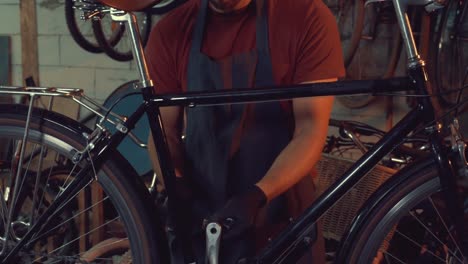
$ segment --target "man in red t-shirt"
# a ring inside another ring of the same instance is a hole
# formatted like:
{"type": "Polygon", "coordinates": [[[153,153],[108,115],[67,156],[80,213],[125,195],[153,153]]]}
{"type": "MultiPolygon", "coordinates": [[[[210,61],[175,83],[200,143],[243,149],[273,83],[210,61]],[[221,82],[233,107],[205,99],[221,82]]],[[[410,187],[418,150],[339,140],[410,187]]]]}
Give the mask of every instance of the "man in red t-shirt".
{"type": "MultiPolygon", "coordinates": [[[[185,204],[178,214],[197,227],[203,219],[213,219],[225,224],[224,234],[226,239],[221,250],[221,263],[235,263],[240,258],[253,254],[252,234],[256,234],[257,245],[265,242],[258,239],[263,228],[256,228],[254,232],[247,232],[253,225],[274,226],[298,213],[285,213],[285,206],[305,208],[311,203],[310,199],[299,206],[283,195],[295,188],[302,191],[299,195],[312,193],[311,189],[304,188],[312,179],[308,176],[319,158],[326,138],[333,97],[315,97],[311,98],[298,98],[288,102],[272,102],[257,104],[191,108],[169,107],[161,109],[164,126],[176,172],[178,190],[190,191],[185,202],[190,203],[190,210],[185,204]],[[182,142],[182,132],[186,136],[182,142]]],[[[170,93],[238,88],[260,87],[317,82],[331,82],[344,75],[344,70],[338,30],[333,16],[321,0],[190,0],[166,16],[153,28],[146,50],[149,69],[157,93],[170,93]]]]}

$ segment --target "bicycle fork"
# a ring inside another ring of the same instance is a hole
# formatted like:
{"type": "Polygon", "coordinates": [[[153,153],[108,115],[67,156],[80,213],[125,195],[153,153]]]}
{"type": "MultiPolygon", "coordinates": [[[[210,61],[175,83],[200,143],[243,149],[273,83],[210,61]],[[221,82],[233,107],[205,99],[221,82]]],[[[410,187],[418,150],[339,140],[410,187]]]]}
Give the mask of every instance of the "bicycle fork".
{"type": "Polygon", "coordinates": [[[466,162],[464,153],[457,153],[462,150],[465,150],[464,142],[462,146],[460,141],[456,140],[459,133],[452,124],[450,128],[453,134],[450,136],[454,139],[451,151],[446,151],[447,147],[441,144],[442,140],[439,131],[434,131],[430,136],[432,151],[438,164],[439,177],[442,188],[442,195],[450,217],[453,221],[455,229],[455,240],[460,243],[458,249],[459,247],[462,251],[463,256],[467,254],[468,246],[468,242],[466,237],[467,233],[465,229],[464,216],[464,212],[461,195],[457,184],[458,177],[466,178],[465,173],[467,164],[466,162]],[[457,168],[457,164],[463,164],[461,168],[457,168]],[[463,169],[463,175],[458,173],[463,169]],[[450,155],[447,153],[456,153],[455,155],[450,155]]]}

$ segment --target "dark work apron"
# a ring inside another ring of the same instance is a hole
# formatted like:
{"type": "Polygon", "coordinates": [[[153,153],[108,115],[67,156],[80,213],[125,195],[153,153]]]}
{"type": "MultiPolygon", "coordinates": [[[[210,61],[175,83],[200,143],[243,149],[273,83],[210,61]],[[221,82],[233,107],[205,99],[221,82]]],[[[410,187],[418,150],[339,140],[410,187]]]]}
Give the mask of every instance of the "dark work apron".
{"type": "MultiPolygon", "coordinates": [[[[200,193],[193,209],[197,218],[196,225],[203,219],[222,207],[231,196],[240,193],[260,180],[265,174],[281,151],[290,141],[292,133],[287,112],[282,109],[279,101],[246,105],[242,104],[186,108],[187,119],[185,135],[185,146],[188,167],[186,172],[195,184],[200,193]]],[[[203,36],[208,8],[208,0],[201,0],[201,6],[195,25],[189,59],[187,85],[189,91],[206,91],[235,88],[262,87],[272,87],[274,83],[269,47],[266,1],[260,0],[255,1],[257,13],[256,22],[256,49],[245,53],[235,54],[220,61],[215,61],[201,53],[203,36]]],[[[238,258],[246,254],[253,254],[253,239],[245,238],[241,241],[230,242],[222,241],[220,263],[235,263],[238,258]]],[[[271,204],[278,204],[279,199],[271,204]]]]}

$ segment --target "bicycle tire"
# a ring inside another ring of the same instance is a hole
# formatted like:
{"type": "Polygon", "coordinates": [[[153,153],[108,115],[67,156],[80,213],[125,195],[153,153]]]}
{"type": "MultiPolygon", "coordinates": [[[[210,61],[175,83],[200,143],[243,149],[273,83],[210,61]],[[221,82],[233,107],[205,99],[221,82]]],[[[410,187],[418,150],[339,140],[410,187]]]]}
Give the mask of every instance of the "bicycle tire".
{"type": "Polygon", "coordinates": [[[162,15],[172,10],[186,2],[188,1],[186,0],[164,0],[159,3],[148,10],[152,15],[162,15]]]}
{"type": "MultiPolygon", "coordinates": [[[[341,249],[338,263],[435,263],[439,256],[431,251],[440,250],[443,242],[454,255],[447,254],[447,258],[455,259],[461,258],[459,248],[452,249],[453,243],[450,238],[448,230],[435,230],[442,226],[450,227],[447,220],[431,214],[437,212],[441,215],[439,210],[443,210],[438,202],[441,189],[436,166],[432,159],[428,159],[414,166],[406,167],[402,172],[394,176],[370,198],[364,206],[358,219],[353,225],[354,232],[349,233],[341,249]],[[411,235],[404,234],[405,229],[409,229],[411,235]],[[431,234],[438,234],[439,238],[435,238],[431,234]],[[384,258],[390,262],[382,262],[384,258]],[[430,209],[433,204],[435,209],[430,209]],[[417,241],[418,237],[422,240],[417,241]]],[[[452,261],[448,263],[464,263],[452,261]]]]}
{"type": "Polygon", "coordinates": [[[435,86],[437,90],[437,94],[442,106],[449,107],[453,106],[457,103],[459,96],[466,95],[466,91],[461,90],[457,91],[457,89],[465,87],[468,83],[468,4],[464,3],[463,10],[459,10],[459,5],[460,1],[450,1],[442,14],[442,22],[438,31],[436,46],[435,62],[433,66],[435,69],[435,86]],[[463,95],[458,93],[463,91],[463,95]]]}
{"type": "MultiPolygon", "coordinates": [[[[349,41],[348,48],[344,55],[347,78],[352,79],[365,79],[388,78],[392,77],[396,70],[402,50],[402,41],[401,36],[396,26],[386,29],[385,31],[393,30],[391,41],[384,41],[389,43],[388,49],[391,53],[388,53],[388,60],[385,60],[383,65],[374,65],[369,67],[369,61],[364,61],[365,67],[363,68],[368,68],[374,73],[368,73],[361,68],[361,56],[356,57],[356,55],[360,54],[360,50],[365,50],[366,57],[375,58],[375,56],[369,56],[368,53],[372,51],[372,46],[381,46],[376,39],[380,36],[371,37],[369,41],[362,37],[364,30],[370,27],[366,22],[368,17],[371,15],[369,9],[364,8],[363,1],[359,1],[358,4],[356,13],[360,14],[359,21],[354,22],[359,26],[356,26],[349,41]],[[377,73],[375,69],[379,68],[384,70],[377,73]]],[[[369,94],[367,95],[341,96],[337,97],[338,102],[350,109],[359,109],[367,106],[377,98],[369,94]]],[[[378,60],[372,59],[374,62],[378,60]]]]}
{"type": "Polygon", "coordinates": [[[65,18],[67,26],[71,36],[78,45],[85,50],[92,53],[102,53],[103,51],[96,40],[89,21],[82,21],[85,23],[77,23],[78,19],[80,19],[76,12],[82,12],[74,8],[74,0],[65,0],[64,6],[65,10],[65,18]],[[89,32],[86,32],[86,28],[83,28],[83,25],[89,25],[89,32]]]}
{"type": "Polygon", "coordinates": [[[381,3],[374,3],[365,7],[360,18],[363,22],[360,31],[355,30],[352,35],[349,46],[352,48],[353,54],[346,63],[347,75],[352,79],[364,79],[387,78],[394,76],[401,52],[401,35],[394,16],[393,6],[385,1],[381,3]],[[387,45],[385,60],[376,60],[375,57],[385,55],[382,52],[384,45],[387,45]],[[365,52],[365,56],[360,56],[361,50],[365,52]],[[363,69],[368,69],[372,72],[367,72],[363,69]],[[376,69],[383,69],[377,72],[376,69]],[[361,63],[366,66],[361,67],[361,63]],[[366,58],[369,60],[362,60],[366,58]]]}
{"type": "Polygon", "coordinates": [[[334,15],[337,23],[340,34],[340,38],[342,43],[343,54],[345,67],[347,67],[351,61],[358,46],[360,38],[361,33],[363,29],[364,23],[364,1],[360,0],[350,0],[346,1],[338,0],[324,0],[324,3],[327,5],[334,15]]]}
{"type": "MultiPolygon", "coordinates": [[[[98,43],[103,51],[110,57],[115,60],[124,62],[129,61],[133,59],[131,39],[126,24],[119,24],[123,31],[120,37],[119,41],[114,43],[109,41],[106,37],[106,32],[105,32],[102,24],[102,20],[110,16],[106,16],[99,20],[93,20],[92,26],[94,34],[98,43]]],[[[148,40],[151,29],[152,21],[151,14],[148,12],[136,12],[141,39],[143,47],[145,46],[148,40]],[[141,20],[137,17],[142,16],[141,20]]]]}
{"type": "MultiPolygon", "coordinates": [[[[76,261],[77,257],[96,250],[95,246],[99,242],[103,243],[113,238],[117,238],[122,241],[128,240],[130,248],[114,257],[131,253],[133,263],[167,263],[167,244],[161,225],[150,200],[148,191],[134,171],[118,153],[113,153],[112,157],[104,163],[99,173],[94,176],[93,181],[95,185],[94,190],[102,190],[106,196],[94,204],[80,211],[71,204],[77,202],[79,195],[73,197],[64,205],[70,210],[74,210],[74,217],[65,222],[80,224],[95,221],[100,213],[94,210],[102,204],[102,217],[105,223],[96,227],[107,228],[98,241],[99,235],[94,236],[97,229],[92,229],[83,236],[90,236],[83,241],[86,250],[80,248],[79,237],[64,245],[73,248],[73,252],[68,256],[57,256],[54,252],[62,247],[46,252],[33,252],[41,257],[32,262],[29,256],[39,243],[55,239],[54,232],[55,226],[43,228],[35,235],[36,239],[31,247],[22,251],[14,259],[23,263],[42,261],[76,261]]],[[[62,182],[56,187],[50,179],[46,172],[61,168],[69,168],[68,159],[78,150],[83,149],[86,144],[84,133],[90,133],[91,131],[73,120],[59,114],[41,109],[34,109],[32,113],[27,146],[29,160],[25,160],[23,170],[36,173],[41,184],[37,184],[38,190],[44,190],[54,188],[60,189],[62,182]],[[37,161],[45,161],[35,168],[31,168],[30,164],[41,163],[37,161]],[[37,147],[41,150],[40,155],[33,154],[37,147]]],[[[22,105],[0,105],[0,137],[7,139],[11,142],[22,142],[27,111],[27,107],[22,105]]],[[[33,208],[29,222],[34,216],[34,210],[39,215],[43,205],[40,198],[37,203],[32,202],[27,206],[21,204],[13,209],[33,208]]],[[[88,186],[83,189],[83,197],[89,197],[88,186]]],[[[109,263],[105,260],[94,259],[92,263],[109,263]]],[[[67,175],[67,179],[76,175],[73,170],[67,175]]],[[[23,214],[21,221],[28,223],[28,218],[23,214]]],[[[72,167],[81,167],[80,162],[72,167]]],[[[4,223],[1,230],[5,230],[4,223]]],[[[21,227],[27,228],[28,224],[21,227]]],[[[64,227],[59,225],[60,229],[64,227]]]]}

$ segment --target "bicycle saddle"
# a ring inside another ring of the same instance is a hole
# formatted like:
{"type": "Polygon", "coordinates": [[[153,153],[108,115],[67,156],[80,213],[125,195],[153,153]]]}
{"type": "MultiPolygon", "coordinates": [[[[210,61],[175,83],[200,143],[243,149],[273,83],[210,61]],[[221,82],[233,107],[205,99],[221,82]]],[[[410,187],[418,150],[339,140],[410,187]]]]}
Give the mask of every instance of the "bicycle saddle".
{"type": "Polygon", "coordinates": [[[99,2],[107,6],[109,6],[120,10],[127,11],[140,11],[144,9],[149,8],[157,4],[163,0],[99,0],[99,2]]]}

